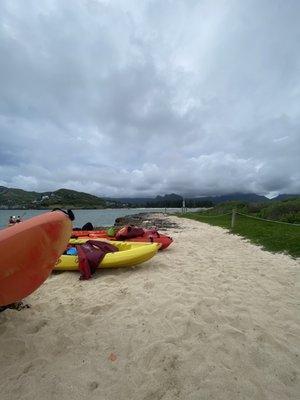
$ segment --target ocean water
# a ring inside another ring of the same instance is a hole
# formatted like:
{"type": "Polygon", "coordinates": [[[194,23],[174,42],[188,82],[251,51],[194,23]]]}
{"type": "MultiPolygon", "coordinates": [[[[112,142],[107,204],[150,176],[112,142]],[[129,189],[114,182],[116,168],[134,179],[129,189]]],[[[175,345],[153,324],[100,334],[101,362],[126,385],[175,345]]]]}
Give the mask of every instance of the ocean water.
{"type": "MultiPolygon", "coordinates": [[[[151,209],[147,208],[143,208],[127,209],[124,208],[120,209],[80,210],[73,210],[75,217],[75,221],[73,221],[73,227],[81,227],[87,222],[91,222],[95,226],[110,226],[114,224],[116,218],[121,217],[127,215],[131,215],[143,212],[163,212],[166,210],[163,208],[157,208],[151,209]]],[[[21,216],[23,220],[42,214],[49,210],[0,210],[0,229],[6,227],[10,216],[21,216]]],[[[173,208],[171,209],[167,209],[167,213],[180,212],[182,208],[173,208]]]]}

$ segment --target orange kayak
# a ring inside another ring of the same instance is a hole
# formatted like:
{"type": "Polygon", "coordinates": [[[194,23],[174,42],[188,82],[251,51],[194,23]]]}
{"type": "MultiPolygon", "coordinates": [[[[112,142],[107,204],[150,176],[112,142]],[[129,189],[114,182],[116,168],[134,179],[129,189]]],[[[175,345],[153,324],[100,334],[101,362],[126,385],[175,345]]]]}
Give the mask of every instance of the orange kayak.
{"type": "MultiPolygon", "coordinates": [[[[73,230],[72,233],[72,238],[91,237],[106,238],[108,237],[107,232],[106,230],[73,230]]],[[[109,239],[112,240],[114,239],[109,239]]]]}
{"type": "Polygon", "coordinates": [[[32,218],[2,230],[0,230],[0,306],[4,306],[21,300],[33,292],[47,279],[59,258],[66,248],[72,232],[72,224],[68,215],[61,211],[53,211],[32,218]]]}

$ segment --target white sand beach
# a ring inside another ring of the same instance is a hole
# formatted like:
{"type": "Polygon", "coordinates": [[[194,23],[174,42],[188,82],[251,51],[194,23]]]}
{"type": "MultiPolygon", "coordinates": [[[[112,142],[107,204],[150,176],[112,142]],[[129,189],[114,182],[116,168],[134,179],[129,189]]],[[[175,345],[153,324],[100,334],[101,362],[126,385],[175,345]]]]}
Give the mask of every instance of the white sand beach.
{"type": "Polygon", "coordinates": [[[80,400],[84,399],[127,400],[170,400],[235,399],[276,400],[299,399],[300,395],[300,341],[299,278],[300,262],[286,255],[269,253],[222,229],[194,221],[165,217],[179,225],[180,229],[169,229],[167,233],[174,237],[174,243],[165,251],[160,252],[153,259],[134,269],[100,270],[91,281],[79,281],[79,274],[68,272],[52,275],[43,286],[27,299],[32,308],[20,311],[6,310],[0,314],[0,400],[80,400]]]}

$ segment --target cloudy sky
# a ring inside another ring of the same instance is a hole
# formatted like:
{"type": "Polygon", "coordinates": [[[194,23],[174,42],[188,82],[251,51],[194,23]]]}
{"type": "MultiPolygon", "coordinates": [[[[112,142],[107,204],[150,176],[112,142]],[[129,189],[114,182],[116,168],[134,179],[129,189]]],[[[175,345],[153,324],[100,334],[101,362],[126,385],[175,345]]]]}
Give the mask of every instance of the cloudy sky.
{"type": "Polygon", "coordinates": [[[300,0],[17,0],[0,0],[0,185],[40,191],[53,190],[63,187],[105,196],[145,196],[169,193],[200,195],[222,194],[237,191],[273,195],[277,193],[300,193],[300,0]]]}

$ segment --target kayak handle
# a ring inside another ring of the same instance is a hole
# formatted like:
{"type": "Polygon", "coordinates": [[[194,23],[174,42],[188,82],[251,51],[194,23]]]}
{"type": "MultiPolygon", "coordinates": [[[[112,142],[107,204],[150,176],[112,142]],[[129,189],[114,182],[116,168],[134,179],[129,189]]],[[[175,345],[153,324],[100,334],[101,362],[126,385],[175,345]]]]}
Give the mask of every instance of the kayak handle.
{"type": "Polygon", "coordinates": [[[68,216],[71,221],[74,221],[75,219],[74,213],[73,213],[71,209],[69,209],[66,211],[60,208],[55,208],[51,211],[60,211],[64,213],[68,216]]]}

